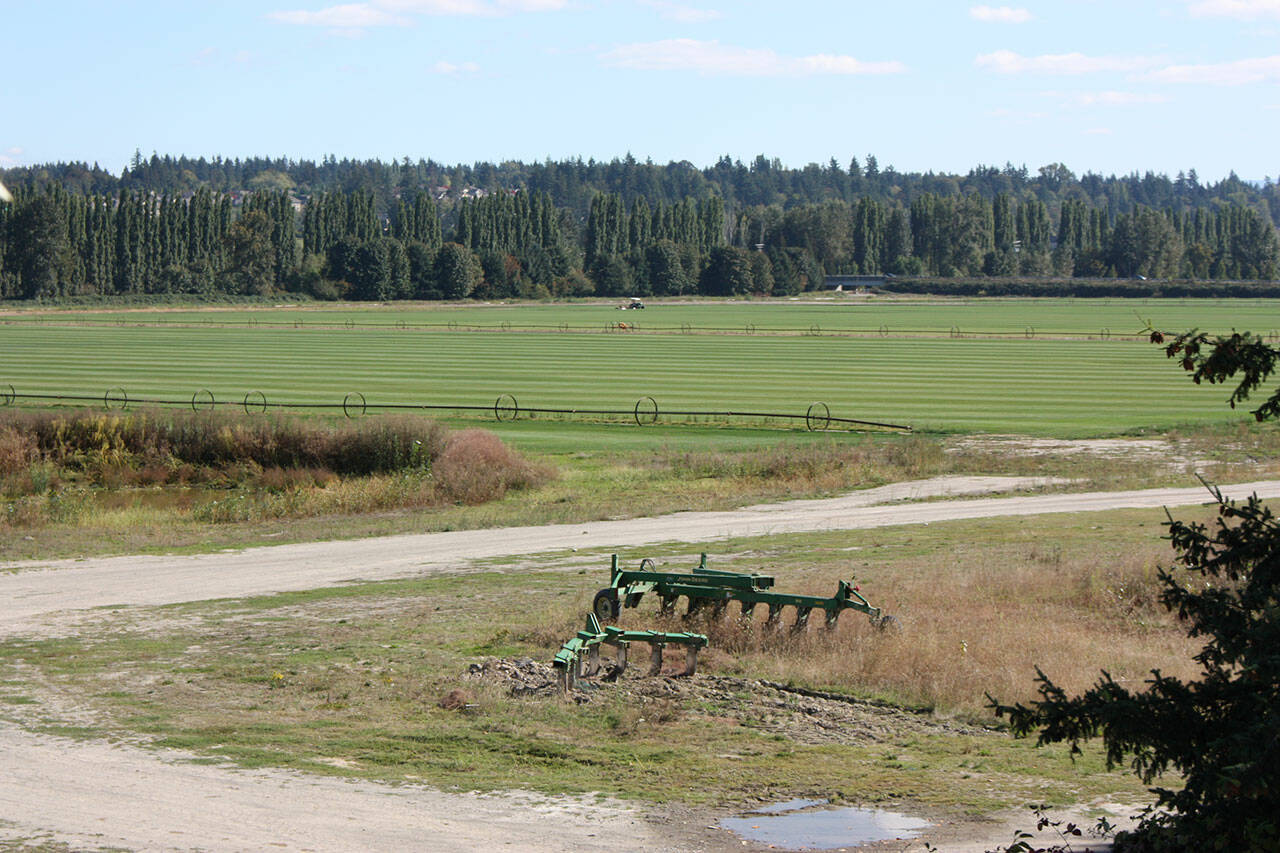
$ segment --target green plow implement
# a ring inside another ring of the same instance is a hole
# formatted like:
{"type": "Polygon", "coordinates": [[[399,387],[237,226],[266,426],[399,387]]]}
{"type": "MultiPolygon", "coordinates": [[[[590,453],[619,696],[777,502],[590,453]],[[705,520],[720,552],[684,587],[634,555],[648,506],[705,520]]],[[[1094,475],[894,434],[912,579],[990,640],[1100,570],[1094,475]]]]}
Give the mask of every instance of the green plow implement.
{"type": "Polygon", "coordinates": [[[768,607],[767,627],[780,627],[783,608],[790,606],[796,609],[792,631],[805,630],[811,613],[816,610],[824,612],[826,628],[833,629],[844,610],[853,610],[867,615],[875,626],[882,628],[896,627],[897,620],[871,605],[852,581],[839,581],[835,594],[829,598],[775,592],[773,576],[714,570],[707,567],[707,555],[703,553],[699,564],[690,572],[659,572],[654,561],[646,557],[635,570],[620,568],[617,555],[612,555],[611,583],[594,596],[592,612],[601,623],[616,620],[622,606],[637,607],[647,592],[659,596],[662,614],[672,614],[680,597],[687,598],[686,616],[691,616],[709,607],[711,618],[722,618],[730,601],[740,602],[740,618],[750,620],[759,604],[768,607]]]}
{"type": "Polygon", "coordinates": [[[604,644],[616,649],[614,666],[609,678],[617,678],[626,669],[628,647],[631,642],[649,643],[651,653],[649,675],[660,674],[664,647],[668,644],[684,645],[686,649],[686,666],[683,675],[693,675],[696,671],[697,652],[708,644],[707,636],[701,634],[678,632],[662,632],[643,630],[623,630],[614,626],[603,626],[594,614],[589,614],[584,629],[568,641],[556,655],[553,664],[558,673],[561,690],[566,692],[572,689],[579,678],[590,678],[601,671],[600,649],[604,644]]]}

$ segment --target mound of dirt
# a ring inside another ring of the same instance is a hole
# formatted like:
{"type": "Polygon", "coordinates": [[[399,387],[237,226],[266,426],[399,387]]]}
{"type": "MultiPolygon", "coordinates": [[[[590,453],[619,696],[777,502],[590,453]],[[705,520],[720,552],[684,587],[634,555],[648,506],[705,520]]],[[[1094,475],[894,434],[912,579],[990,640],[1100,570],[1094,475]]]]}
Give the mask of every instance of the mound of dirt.
{"type": "MultiPolygon", "coordinates": [[[[914,733],[987,734],[990,730],[897,707],[836,694],[804,689],[766,681],[727,676],[698,674],[693,676],[645,675],[643,667],[632,666],[611,682],[608,673],[590,680],[580,680],[570,698],[578,704],[589,704],[596,698],[619,693],[638,705],[664,703],[683,708],[699,707],[699,713],[725,719],[735,725],[784,736],[799,744],[844,744],[889,741],[914,733]]],[[[502,685],[514,696],[559,697],[557,674],[551,665],[527,658],[511,660],[491,659],[471,665],[467,677],[502,685]]]]}

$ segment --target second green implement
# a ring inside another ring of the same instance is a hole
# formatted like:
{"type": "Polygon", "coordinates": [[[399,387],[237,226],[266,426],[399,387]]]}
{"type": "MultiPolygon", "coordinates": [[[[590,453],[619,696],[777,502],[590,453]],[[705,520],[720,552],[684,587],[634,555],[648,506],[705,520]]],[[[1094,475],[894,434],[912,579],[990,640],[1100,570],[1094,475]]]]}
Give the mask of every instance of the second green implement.
{"type": "Polygon", "coordinates": [[[842,611],[852,610],[865,614],[880,628],[896,626],[896,620],[870,604],[852,581],[839,581],[835,594],[827,598],[776,592],[772,590],[774,578],[768,575],[714,570],[707,567],[707,555],[703,553],[697,566],[690,572],[659,571],[653,559],[642,559],[638,569],[620,569],[618,555],[612,555],[610,585],[598,591],[594,597],[592,611],[602,624],[616,620],[622,606],[637,607],[646,593],[652,592],[660,598],[662,614],[673,613],[680,596],[687,598],[686,616],[691,616],[708,607],[712,618],[722,618],[729,601],[740,602],[742,619],[752,619],[757,604],[768,607],[767,627],[780,627],[783,607],[794,607],[796,615],[791,630],[804,630],[814,609],[824,612],[826,628],[835,628],[842,611]]]}

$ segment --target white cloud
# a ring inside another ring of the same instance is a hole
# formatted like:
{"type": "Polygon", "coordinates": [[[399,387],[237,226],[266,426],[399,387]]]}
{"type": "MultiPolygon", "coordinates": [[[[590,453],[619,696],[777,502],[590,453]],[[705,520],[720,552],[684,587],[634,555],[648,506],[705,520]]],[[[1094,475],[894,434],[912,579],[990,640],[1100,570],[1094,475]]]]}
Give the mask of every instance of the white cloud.
{"type": "Polygon", "coordinates": [[[1190,4],[1188,11],[1194,17],[1225,17],[1243,20],[1254,20],[1271,18],[1280,20],[1280,0],[1199,0],[1190,4]]]}
{"type": "Polygon", "coordinates": [[[716,41],[701,41],[690,39],[671,39],[654,42],[621,45],[601,55],[602,60],[611,66],[642,70],[680,70],[712,75],[758,76],[802,76],[822,74],[891,74],[905,72],[906,66],[899,62],[865,62],[850,56],[822,54],[804,57],[785,57],[769,49],[754,49],[721,44],[716,41]]]}
{"type": "Polygon", "coordinates": [[[717,10],[698,8],[666,0],[640,0],[642,6],[654,9],[665,19],[672,20],[682,23],[703,23],[722,18],[722,13],[717,10]]]}
{"type": "Polygon", "coordinates": [[[371,0],[376,6],[398,12],[414,14],[446,16],[480,16],[492,14],[492,8],[482,0],[371,0]]]}
{"type": "Polygon", "coordinates": [[[15,166],[21,164],[24,151],[21,147],[10,147],[0,152],[0,165],[11,166],[15,166]]]}
{"type": "Polygon", "coordinates": [[[431,68],[434,73],[446,75],[456,75],[466,73],[474,73],[479,71],[479,65],[474,62],[465,62],[458,64],[451,63],[447,61],[442,60],[435,63],[431,68]]]}
{"type": "Polygon", "coordinates": [[[1149,68],[1159,61],[1151,57],[1091,56],[1079,53],[1053,54],[1034,56],[1024,56],[1007,49],[978,56],[975,61],[976,66],[1004,74],[1026,74],[1073,75],[1106,72],[1134,72],[1149,68]]]}
{"type": "Polygon", "coordinates": [[[405,19],[366,3],[359,3],[335,6],[315,11],[297,10],[271,12],[268,17],[283,23],[306,26],[319,26],[342,30],[357,30],[371,27],[394,26],[403,26],[408,23],[405,19]]]}
{"type": "Polygon", "coordinates": [[[982,5],[969,8],[969,13],[972,18],[985,22],[1012,23],[1026,23],[1032,19],[1031,13],[1026,9],[1006,6],[994,7],[982,5]]]}
{"type": "Polygon", "coordinates": [[[1252,58],[1220,63],[1185,65],[1173,65],[1151,72],[1147,78],[1154,81],[1166,83],[1234,86],[1268,82],[1280,82],[1280,54],[1267,57],[1252,58]]]}
{"type": "Polygon", "coordinates": [[[1113,134],[1112,129],[1104,127],[1093,127],[1095,128],[1090,128],[1083,131],[1084,135],[1103,136],[1109,136],[1113,134]]]}

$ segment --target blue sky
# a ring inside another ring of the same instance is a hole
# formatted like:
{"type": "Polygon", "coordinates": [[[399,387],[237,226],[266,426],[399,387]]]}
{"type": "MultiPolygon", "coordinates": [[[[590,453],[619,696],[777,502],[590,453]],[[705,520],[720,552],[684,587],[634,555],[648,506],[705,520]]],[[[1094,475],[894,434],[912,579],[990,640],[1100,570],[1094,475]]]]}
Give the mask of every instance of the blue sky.
{"type": "Polygon", "coordinates": [[[792,166],[872,155],[902,171],[966,172],[975,165],[1064,163],[1078,173],[1197,169],[1202,178],[1219,178],[1232,169],[1247,180],[1280,175],[1280,0],[1030,0],[1014,3],[703,0],[286,0],[205,2],[0,2],[4,36],[0,56],[0,166],[63,160],[95,161],[117,173],[134,152],[242,156],[429,158],[448,163],[488,160],[632,156],[708,165],[724,154],[747,161],[762,153],[792,166]]]}

